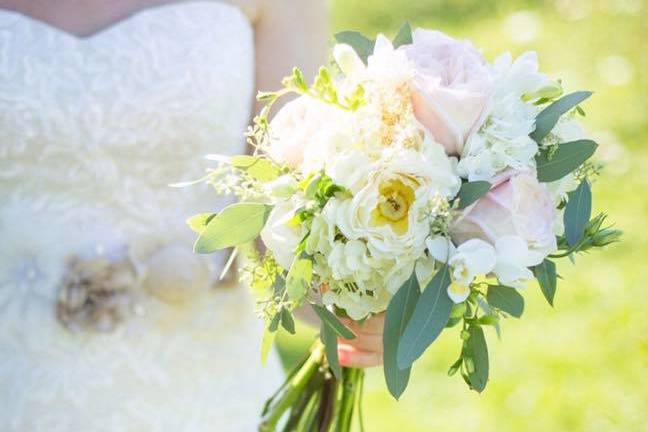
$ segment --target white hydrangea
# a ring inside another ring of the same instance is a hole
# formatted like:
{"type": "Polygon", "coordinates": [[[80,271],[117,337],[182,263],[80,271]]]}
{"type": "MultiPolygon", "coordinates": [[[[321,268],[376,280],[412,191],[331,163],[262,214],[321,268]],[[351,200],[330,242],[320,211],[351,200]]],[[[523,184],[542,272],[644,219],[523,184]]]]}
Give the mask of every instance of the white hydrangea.
{"type": "Polygon", "coordinates": [[[547,77],[539,72],[536,53],[526,52],[514,61],[509,53],[499,57],[494,63],[493,68],[496,84],[488,115],[483,125],[478,132],[472,135],[464,149],[458,168],[460,175],[472,181],[479,180],[489,180],[507,168],[518,170],[531,169],[535,167],[534,157],[538,149],[537,144],[528,136],[535,129],[535,118],[539,110],[532,103],[523,101],[523,95],[537,91],[550,83],[547,77]]]}

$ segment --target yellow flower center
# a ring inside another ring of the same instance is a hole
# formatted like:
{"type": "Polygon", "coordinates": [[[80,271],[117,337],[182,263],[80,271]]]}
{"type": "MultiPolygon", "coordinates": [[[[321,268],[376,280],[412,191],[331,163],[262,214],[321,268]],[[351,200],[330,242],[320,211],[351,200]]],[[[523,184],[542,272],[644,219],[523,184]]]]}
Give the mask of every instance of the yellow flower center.
{"type": "Polygon", "coordinates": [[[414,201],[415,197],[414,191],[410,186],[406,185],[400,180],[390,180],[380,185],[379,191],[380,195],[378,203],[371,215],[371,225],[378,226],[390,225],[394,232],[400,235],[406,234],[408,227],[408,220],[409,210],[414,201]]]}

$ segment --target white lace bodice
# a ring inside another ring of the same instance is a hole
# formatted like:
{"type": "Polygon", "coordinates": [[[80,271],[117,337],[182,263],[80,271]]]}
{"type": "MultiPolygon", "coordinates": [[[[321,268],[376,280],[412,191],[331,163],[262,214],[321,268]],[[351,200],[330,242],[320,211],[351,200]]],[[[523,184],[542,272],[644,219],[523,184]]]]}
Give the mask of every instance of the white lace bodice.
{"type": "Polygon", "coordinates": [[[0,430],[243,430],[219,428],[219,424],[236,424],[225,406],[241,411],[247,425],[253,425],[257,415],[242,400],[257,400],[270,386],[252,399],[244,386],[263,387],[263,382],[275,382],[276,374],[257,370],[258,326],[253,317],[253,306],[241,289],[196,289],[191,279],[203,263],[215,275],[220,262],[191,254],[192,235],[184,224],[187,217],[201,211],[214,210],[223,205],[206,186],[170,189],[169,183],[200,178],[206,165],[201,157],[208,153],[242,153],[245,149],[242,134],[250,114],[253,86],[253,35],[248,21],[237,9],[214,1],[172,4],[145,10],[89,38],[79,38],[22,15],[0,9],[0,389],[0,430]],[[134,264],[139,284],[156,274],[159,280],[184,282],[179,291],[192,294],[170,302],[168,296],[143,296],[134,317],[107,334],[71,333],[56,320],[56,301],[70,257],[114,260],[125,255],[134,264]],[[174,251],[164,259],[153,259],[164,250],[174,251]],[[222,415],[213,411],[215,402],[223,405],[222,415]],[[236,329],[236,333],[223,331],[224,325],[236,329]],[[264,381],[264,373],[275,377],[264,381]]]}

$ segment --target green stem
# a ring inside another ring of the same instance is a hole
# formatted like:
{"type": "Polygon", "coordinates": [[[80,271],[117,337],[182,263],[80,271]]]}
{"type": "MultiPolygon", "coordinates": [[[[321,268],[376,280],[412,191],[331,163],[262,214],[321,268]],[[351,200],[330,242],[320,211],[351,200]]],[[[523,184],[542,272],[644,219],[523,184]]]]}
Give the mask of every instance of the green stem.
{"type": "Polygon", "coordinates": [[[261,423],[259,427],[259,432],[274,432],[279,421],[286,411],[292,407],[313,376],[319,369],[323,361],[323,345],[317,344],[304,364],[289,381],[284,393],[272,402],[272,406],[267,407],[261,423]]]}
{"type": "Polygon", "coordinates": [[[316,373],[310,380],[310,381],[298,399],[290,410],[290,414],[283,429],[283,432],[294,432],[298,430],[297,427],[303,417],[308,415],[308,409],[315,395],[323,390],[321,388],[324,382],[324,374],[320,373],[316,373]]]}
{"type": "Polygon", "coordinates": [[[360,384],[363,378],[364,372],[362,369],[348,368],[343,368],[342,391],[341,397],[339,403],[339,407],[335,430],[335,432],[350,432],[354,409],[356,400],[359,394],[360,384]]]}
{"type": "Polygon", "coordinates": [[[359,381],[359,385],[357,401],[358,409],[358,415],[360,430],[361,432],[365,432],[364,418],[363,411],[362,406],[363,408],[364,390],[364,371],[359,381]]]}

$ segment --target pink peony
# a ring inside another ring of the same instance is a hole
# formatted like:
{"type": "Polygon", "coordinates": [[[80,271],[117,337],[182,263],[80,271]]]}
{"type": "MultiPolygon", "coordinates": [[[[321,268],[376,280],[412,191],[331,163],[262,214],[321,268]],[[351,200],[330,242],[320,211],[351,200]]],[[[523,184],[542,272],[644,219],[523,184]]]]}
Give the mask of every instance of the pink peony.
{"type": "Polygon", "coordinates": [[[414,113],[417,119],[438,142],[442,144],[449,155],[460,155],[467,140],[481,125],[485,118],[492,89],[491,70],[483,57],[471,43],[453,39],[440,32],[417,29],[413,35],[413,43],[405,47],[406,54],[415,67],[415,76],[412,86],[412,98],[414,113]]]}

